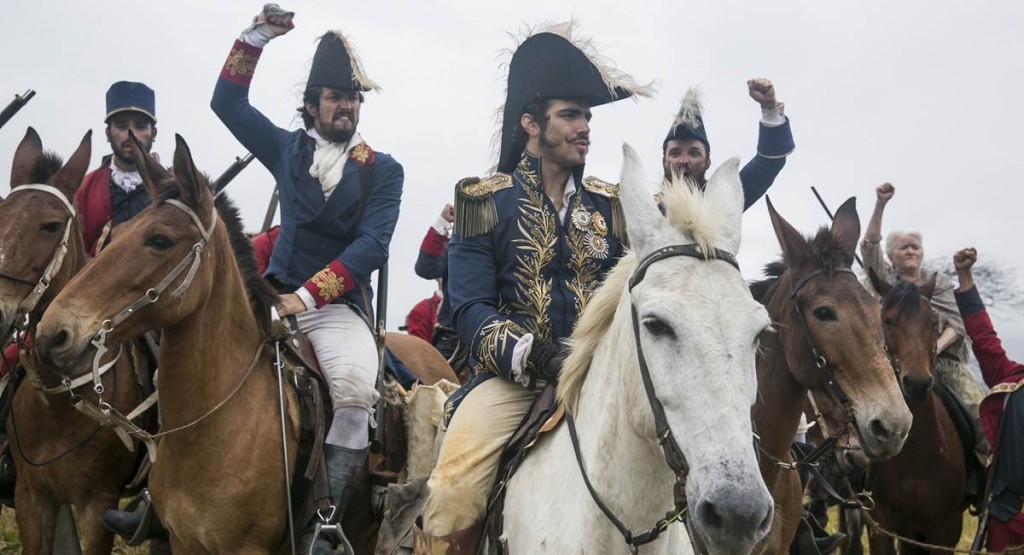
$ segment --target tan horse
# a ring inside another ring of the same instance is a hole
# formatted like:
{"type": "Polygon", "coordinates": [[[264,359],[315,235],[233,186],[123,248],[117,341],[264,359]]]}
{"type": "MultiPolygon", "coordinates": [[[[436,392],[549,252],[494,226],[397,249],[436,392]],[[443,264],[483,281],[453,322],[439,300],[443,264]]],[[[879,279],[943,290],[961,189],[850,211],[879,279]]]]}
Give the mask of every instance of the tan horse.
{"type": "MultiPolygon", "coordinates": [[[[38,375],[40,386],[53,390],[54,394],[41,394],[30,380],[22,381],[14,396],[6,428],[18,476],[15,496],[16,518],[25,554],[52,553],[56,513],[62,504],[75,505],[85,538],[84,554],[110,554],[114,536],[102,526],[101,515],[106,510],[115,508],[134,472],[138,458],[108,429],[103,429],[71,406],[69,392],[59,391],[62,375],[39,361],[31,351],[22,361],[38,375]]],[[[24,311],[29,316],[29,333],[53,299],[85,264],[86,259],[77,220],[67,200],[73,198],[89,164],[91,132],[87,134],[63,168],[59,157],[44,152],[38,134],[30,127],[16,152],[12,168],[12,193],[0,206],[0,330],[8,331],[24,311]],[[38,285],[41,277],[51,272],[48,287],[38,285]],[[34,187],[18,189],[19,185],[42,184],[54,189],[34,187]],[[66,255],[58,261],[61,243],[67,243],[66,255]],[[34,303],[32,295],[35,288],[45,289],[34,303]]],[[[142,397],[129,356],[125,356],[102,378],[108,403],[127,413],[141,402],[142,397]]],[[[75,389],[77,395],[96,401],[92,380],[75,389]]]]}
{"type": "Polygon", "coordinates": [[[267,336],[266,319],[277,295],[257,273],[251,246],[236,211],[224,196],[214,200],[205,177],[196,170],[186,143],[178,136],[173,177],[148,159],[136,161],[155,202],[126,225],[112,243],[54,300],[54,309],[40,321],[37,344],[44,358],[71,368],[88,363],[94,351],[90,342],[100,329],[109,329],[107,340],[133,337],[151,329],[164,329],[160,363],[160,410],[163,434],[149,482],[154,505],[170,532],[173,551],[181,553],[274,553],[286,550],[288,529],[284,480],[283,449],[287,449],[290,466],[294,466],[297,436],[294,397],[287,394],[291,428],[282,446],[276,379],[262,347],[267,336]],[[129,316],[123,308],[139,302],[129,316]]]}
{"type": "Polygon", "coordinates": [[[897,455],[910,429],[911,417],[884,351],[878,303],[857,280],[850,268],[860,229],[853,198],[839,207],[831,228],[822,228],[812,240],[804,237],[777,213],[769,200],[767,208],[783,253],[783,265],[774,267],[776,276],[752,286],[754,296],[764,303],[776,327],[776,333],[766,334],[761,343],[764,355],[758,358],[757,371],[760,402],[754,405],[753,417],[760,440],[762,474],[777,506],[772,530],[759,547],[759,553],[787,553],[794,537],[801,513],[802,495],[798,474],[779,465],[792,462],[790,450],[809,391],[814,391],[826,414],[843,414],[846,422],[828,422],[830,430],[854,430],[864,451],[873,458],[883,459],[897,455]]]}

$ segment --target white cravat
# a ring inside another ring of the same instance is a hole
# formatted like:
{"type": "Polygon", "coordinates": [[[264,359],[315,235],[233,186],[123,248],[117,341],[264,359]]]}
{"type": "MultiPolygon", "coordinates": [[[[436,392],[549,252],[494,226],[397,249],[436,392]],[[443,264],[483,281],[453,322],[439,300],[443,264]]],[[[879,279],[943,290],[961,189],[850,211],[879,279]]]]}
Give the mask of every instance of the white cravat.
{"type": "Polygon", "coordinates": [[[127,193],[130,193],[143,183],[140,173],[136,171],[127,172],[122,170],[113,162],[111,162],[111,179],[113,183],[127,193]]]}
{"type": "Polygon", "coordinates": [[[340,182],[343,176],[344,167],[348,159],[350,150],[363,142],[358,132],[346,143],[336,143],[328,141],[320,136],[315,129],[308,129],[307,134],[317,142],[312,164],[309,170],[311,176],[319,179],[325,198],[329,197],[331,193],[340,182]]]}

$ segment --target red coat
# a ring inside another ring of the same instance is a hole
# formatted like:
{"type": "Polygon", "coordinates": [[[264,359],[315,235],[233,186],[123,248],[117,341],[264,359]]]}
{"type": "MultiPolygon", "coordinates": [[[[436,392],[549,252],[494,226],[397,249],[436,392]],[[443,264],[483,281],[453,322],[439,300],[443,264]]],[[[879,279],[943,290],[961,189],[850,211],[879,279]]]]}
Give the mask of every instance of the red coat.
{"type": "Polygon", "coordinates": [[[110,185],[111,170],[110,165],[106,164],[86,175],[82,184],[75,195],[74,203],[77,209],[86,253],[90,256],[95,256],[96,247],[104,227],[110,220],[112,216],[112,208],[110,192],[110,185]]]}
{"type": "Polygon", "coordinates": [[[256,264],[260,275],[264,274],[269,263],[274,244],[280,231],[280,226],[273,226],[268,230],[252,238],[252,243],[254,250],[256,264]]]}
{"type": "Polygon", "coordinates": [[[423,300],[416,304],[407,316],[406,321],[407,334],[418,337],[431,344],[437,319],[437,315],[441,302],[441,298],[439,294],[435,292],[433,296],[423,300]]]}
{"type": "MultiPolygon", "coordinates": [[[[996,437],[1006,398],[1013,390],[1014,385],[1024,380],[1024,365],[1008,359],[976,288],[965,291],[956,291],[956,296],[967,334],[973,342],[973,350],[986,383],[992,391],[983,400],[980,405],[981,424],[990,445],[996,446],[996,437]]],[[[1011,546],[1024,544],[1024,513],[1019,513],[1005,523],[993,517],[989,519],[989,534],[987,548],[991,551],[1001,551],[1011,546]]],[[[1002,463],[1024,464],[1024,461],[1007,461],[1002,463]]],[[[1014,402],[1022,402],[1020,392],[1014,402]]]]}

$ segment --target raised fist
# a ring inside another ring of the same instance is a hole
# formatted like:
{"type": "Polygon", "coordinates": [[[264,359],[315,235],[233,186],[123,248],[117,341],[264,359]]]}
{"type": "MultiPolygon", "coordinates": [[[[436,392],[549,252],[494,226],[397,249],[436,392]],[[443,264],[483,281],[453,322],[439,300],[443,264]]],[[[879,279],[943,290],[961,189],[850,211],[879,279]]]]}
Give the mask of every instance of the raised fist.
{"type": "Polygon", "coordinates": [[[455,214],[453,205],[450,202],[443,207],[440,217],[449,223],[453,223],[455,218],[455,214]]]}
{"type": "Polygon", "coordinates": [[[747,81],[748,92],[751,97],[760,104],[763,109],[774,109],[778,104],[776,99],[774,87],[771,81],[765,78],[755,78],[747,81]]]}
{"type": "Polygon", "coordinates": [[[280,36],[285,34],[294,28],[293,17],[294,19],[294,12],[285,11],[276,4],[270,3],[264,5],[263,9],[253,20],[253,27],[258,27],[265,24],[267,30],[275,37],[280,36]]]}
{"type": "Polygon", "coordinates": [[[954,258],[954,266],[958,273],[969,272],[977,260],[977,251],[973,248],[966,248],[955,253],[954,258]]]}
{"type": "Polygon", "coordinates": [[[876,188],[876,194],[878,202],[886,203],[893,197],[895,192],[895,188],[892,184],[888,183],[884,183],[876,188]]]}

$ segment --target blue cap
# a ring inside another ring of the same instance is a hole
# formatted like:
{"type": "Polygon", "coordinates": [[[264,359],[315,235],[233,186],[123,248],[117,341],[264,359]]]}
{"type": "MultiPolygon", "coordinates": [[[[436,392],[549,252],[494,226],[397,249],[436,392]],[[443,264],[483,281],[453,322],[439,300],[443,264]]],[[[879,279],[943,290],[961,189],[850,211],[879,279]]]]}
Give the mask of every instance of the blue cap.
{"type": "Polygon", "coordinates": [[[106,106],[107,112],[105,121],[109,121],[110,117],[117,113],[127,111],[137,111],[146,115],[156,122],[155,109],[155,96],[154,91],[144,84],[135,82],[119,81],[110,86],[106,94],[106,106]]]}

